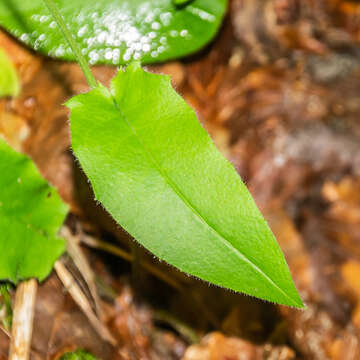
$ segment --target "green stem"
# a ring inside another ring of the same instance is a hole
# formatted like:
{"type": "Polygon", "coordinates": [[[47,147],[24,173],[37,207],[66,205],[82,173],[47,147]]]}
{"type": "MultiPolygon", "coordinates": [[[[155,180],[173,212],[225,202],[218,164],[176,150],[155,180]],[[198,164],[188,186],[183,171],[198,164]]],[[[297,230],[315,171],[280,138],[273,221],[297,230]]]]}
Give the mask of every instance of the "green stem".
{"type": "Polygon", "coordinates": [[[61,30],[64,36],[71,48],[85,76],[90,87],[94,88],[98,86],[98,84],[93,75],[87,62],[73,36],[66,24],[54,1],[52,0],[43,0],[61,30]]]}

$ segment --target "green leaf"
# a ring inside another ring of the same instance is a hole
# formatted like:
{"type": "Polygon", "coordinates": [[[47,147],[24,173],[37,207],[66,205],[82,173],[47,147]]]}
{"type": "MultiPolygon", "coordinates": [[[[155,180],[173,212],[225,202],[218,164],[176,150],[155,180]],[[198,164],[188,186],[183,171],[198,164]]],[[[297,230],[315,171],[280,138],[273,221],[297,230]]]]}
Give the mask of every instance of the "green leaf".
{"type": "Polygon", "coordinates": [[[49,186],[47,182],[43,179],[33,163],[29,158],[16,152],[4,141],[0,139],[0,253],[0,280],[10,280],[16,284],[23,279],[36,277],[41,281],[48,275],[54,262],[63,252],[65,248],[64,240],[57,237],[57,233],[64,220],[68,208],[61,200],[55,189],[49,186]]]}
{"type": "MultiPolygon", "coordinates": [[[[71,31],[75,36],[84,54],[91,63],[124,64],[133,59],[138,59],[145,63],[149,63],[168,60],[190,54],[200,49],[214,37],[220,25],[227,6],[227,0],[195,0],[185,6],[178,6],[171,0],[99,0],[95,1],[83,0],[56,0],[63,16],[71,31]]],[[[19,39],[37,50],[47,55],[66,60],[75,60],[72,52],[49,13],[42,0],[8,0],[0,2],[0,24],[7,30],[19,39]]]]}
{"type": "Polygon", "coordinates": [[[177,6],[182,6],[191,2],[192,1],[194,0],[173,0],[173,3],[177,6]]]}
{"type": "Polygon", "coordinates": [[[98,359],[91,354],[83,350],[79,349],[74,352],[68,352],[61,356],[60,360],[96,360],[98,359]]]}
{"type": "Polygon", "coordinates": [[[183,271],[215,284],[278,303],[299,307],[303,306],[289,273],[287,265],[274,237],[245,186],[230,163],[217,150],[209,136],[197,120],[194,112],[172,88],[169,77],[146,72],[136,63],[119,72],[112,82],[110,91],[101,85],[88,93],[76,96],[67,103],[71,111],[71,128],[73,149],[92,185],[96,197],[119,224],[155,255],[183,271]]]}
{"type": "Polygon", "coordinates": [[[17,96],[20,91],[20,83],[15,69],[12,63],[5,52],[1,47],[0,49],[0,97],[5,96],[17,96]]]}

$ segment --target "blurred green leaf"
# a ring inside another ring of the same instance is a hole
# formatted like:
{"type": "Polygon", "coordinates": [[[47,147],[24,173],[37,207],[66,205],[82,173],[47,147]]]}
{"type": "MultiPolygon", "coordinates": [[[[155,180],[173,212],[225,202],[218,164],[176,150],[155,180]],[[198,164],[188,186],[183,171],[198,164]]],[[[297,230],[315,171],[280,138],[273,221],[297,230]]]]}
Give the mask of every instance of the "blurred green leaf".
{"type": "Polygon", "coordinates": [[[18,76],[14,67],[12,63],[5,52],[1,47],[0,50],[0,97],[5,96],[17,96],[20,91],[20,84],[18,76]]]}
{"type": "Polygon", "coordinates": [[[91,354],[81,349],[79,349],[74,352],[70,352],[66,353],[61,356],[60,360],[97,360],[97,358],[91,354]]]}
{"type": "Polygon", "coordinates": [[[65,218],[68,208],[61,200],[56,190],[48,185],[30,159],[24,155],[14,151],[4,140],[0,139],[0,253],[0,280],[9,280],[16,284],[21,280],[35,277],[42,281],[49,274],[55,261],[63,252],[65,248],[64,240],[57,237],[57,233],[65,218]]]}

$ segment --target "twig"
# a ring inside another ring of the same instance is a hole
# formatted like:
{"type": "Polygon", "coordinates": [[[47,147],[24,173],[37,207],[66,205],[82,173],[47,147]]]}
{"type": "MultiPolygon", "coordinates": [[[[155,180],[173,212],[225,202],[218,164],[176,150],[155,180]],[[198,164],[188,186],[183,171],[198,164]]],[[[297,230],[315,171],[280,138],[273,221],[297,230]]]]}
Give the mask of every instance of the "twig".
{"type": "Polygon", "coordinates": [[[182,337],[191,343],[194,344],[199,342],[199,338],[194,330],[190,327],[169,313],[165,311],[155,311],[154,314],[154,318],[155,320],[167,323],[173,327],[182,337]]]}
{"type": "MultiPolygon", "coordinates": [[[[89,247],[101,250],[122,258],[127,261],[132,262],[134,257],[129,253],[119,247],[100,240],[85,234],[81,236],[81,242],[89,247]]],[[[142,267],[154,276],[166,283],[175,289],[179,291],[184,291],[183,286],[175,280],[149,263],[141,260],[140,264],[142,267]]]]}
{"type": "Polygon", "coordinates": [[[21,282],[17,287],[15,298],[15,302],[12,327],[10,350],[9,356],[9,360],[25,360],[29,359],[34,314],[35,302],[38,284],[34,278],[26,281],[21,282]]]}
{"type": "Polygon", "coordinates": [[[73,261],[80,272],[88,287],[95,304],[96,312],[101,319],[103,319],[103,316],[100,299],[98,295],[94,274],[79,244],[80,242],[79,236],[72,235],[68,227],[64,226],[61,230],[61,234],[67,241],[67,251],[73,261]]]}
{"type": "Polygon", "coordinates": [[[2,326],[0,326],[0,330],[8,337],[11,338],[11,335],[8,330],[7,330],[2,326]]]}
{"type": "Polygon", "coordinates": [[[139,245],[134,241],[131,241],[130,243],[132,258],[131,268],[132,272],[132,277],[133,285],[135,292],[137,296],[140,296],[142,287],[141,286],[142,277],[141,274],[141,253],[139,245]]]}
{"type": "Polygon", "coordinates": [[[1,326],[2,326],[9,332],[11,329],[13,314],[11,300],[9,291],[10,287],[11,286],[7,283],[3,283],[5,284],[0,284],[0,294],[2,298],[3,306],[1,306],[0,314],[1,326]]]}
{"type": "MultiPolygon", "coordinates": [[[[212,312],[207,309],[199,295],[194,292],[187,290],[183,285],[149,263],[141,260],[140,265],[141,266],[150,273],[157,278],[161,280],[178,291],[182,293],[185,291],[187,291],[192,299],[198,306],[200,311],[202,311],[207,320],[215,327],[219,327],[220,322],[217,318],[212,312]]],[[[133,256],[129,253],[117,246],[113,245],[101,240],[91,236],[83,234],[80,238],[81,242],[88,247],[98,249],[120,257],[125,260],[131,262],[133,261],[133,256]]]]}
{"type": "Polygon", "coordinates": [[[58,276],[66,289],[69,292],[73,299],[81,309],[87,317],[94,328],[103,339],[107,341],[111,344],[115,346],[117,343],[116,339],[112,336],[106,326],[98,319],[91,306],[87,298],[82,291],[79,286],[74,279],[71,274],[60,260],[55,263],[54,267],[58,276]]]}

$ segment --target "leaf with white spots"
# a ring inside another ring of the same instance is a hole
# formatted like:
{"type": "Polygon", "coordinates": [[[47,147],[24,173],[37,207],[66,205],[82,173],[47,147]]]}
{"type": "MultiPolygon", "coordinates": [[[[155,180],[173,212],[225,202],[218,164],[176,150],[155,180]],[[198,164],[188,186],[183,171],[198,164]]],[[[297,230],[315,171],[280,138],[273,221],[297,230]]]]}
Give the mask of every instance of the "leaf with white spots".
{"type": "MultiPolygon", "coordinates": [[[[71,31],[74,35],[84,54],[91,64],[103,63],[114,64],[124,64],[132,60],[140,59],[142,63],[158,62],[181,57],[193,53],[202,48],[214,37],[220,26],[227,7],[227,0],[195,0],[191,1],[177,0],[99,0],[95,1],[83,0],[56,0],[57,5],[71,31]]],[[[72,52],[42,0],[9,0],[0,2],[0,25],[22,41],[44,54],[66,60],[75,60],[72,52]]]]}

